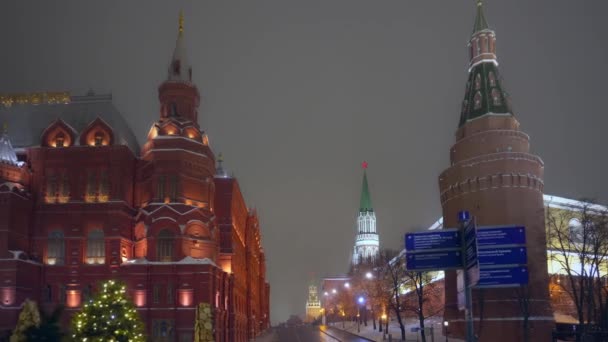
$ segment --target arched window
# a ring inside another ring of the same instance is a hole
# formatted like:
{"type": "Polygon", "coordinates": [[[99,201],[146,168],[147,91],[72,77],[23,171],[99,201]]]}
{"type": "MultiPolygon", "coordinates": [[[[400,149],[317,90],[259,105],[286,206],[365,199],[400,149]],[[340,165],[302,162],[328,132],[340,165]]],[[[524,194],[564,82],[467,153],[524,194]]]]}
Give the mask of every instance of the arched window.
{"type": "Polygon", "coordinates": [[[488,80],[491,87],[495,87],[496,85],[496,79],[495,75],[491,70],[488,75],[488,80]]]}
{"type": "Polygon", "coordinates": [[[481,78],[480,74],[476,74],[475,79],[475,90],[479,90],[481,87],[481,78]]]}
{"type": "Polygon", "coordinates": [[[64,147],[65,143],[65,135],[63,132],[59,132],[55,137],[55,147],[64,147]]]}
{"type": "Polygon", "coordinates": [[[482,102],[481,96],[480,92],[476,92],[474,96],[474,109],[477,110],[481,108],[482,102]]]}
{"type": "Polygon", "coordinates": [[[105,243],[104,234],[102,230],[92,230],[88,235],[87,241],[87,245],[86,262],[89,264],[105,264],[105,243]]]}
{"type": "Polygon", "coordinates": [[[94,146],[102,146],[104,138],[104,134],[100,131],[96,131],[94,135],[94,146]]]}
{"type": "Polygon", "coordinates": [[[164,201],[165,197],[165,179],[166,179],[164,175],[162,175],[158,177],[157,190],[157,197],[161,202],[164,201]]]}
{"type": "Polygon", "coordinates": [[[493,104],[495,106],[500,106],[502,103],[500,97],[500,93],[495,87],[491,92],[493,104]]]}
{"type": "Polygon", "coordinates": [[[569,227],[568,225],[569,230],[570,240],[575,243],[579,243],[582,242],[583,238],[583,227],[579,219],[575,218],[572,218],[569,222],[569,227]]]}
{"type": "Polygon", "coordinates": [[[172,232],[166,229],[161,231],[158,235],[157,248],[157,253],[158,261],[165,262],[169,262],[173,260],[173,248],[174,236],[172,232]]]}
{"type": "Polygon", "coordinates": [[[65,256],[65,244],[63,232],[59,231],[54,231],[49,234],[47,256],[47,264],[52,265],[63,265],[65,256]]]}

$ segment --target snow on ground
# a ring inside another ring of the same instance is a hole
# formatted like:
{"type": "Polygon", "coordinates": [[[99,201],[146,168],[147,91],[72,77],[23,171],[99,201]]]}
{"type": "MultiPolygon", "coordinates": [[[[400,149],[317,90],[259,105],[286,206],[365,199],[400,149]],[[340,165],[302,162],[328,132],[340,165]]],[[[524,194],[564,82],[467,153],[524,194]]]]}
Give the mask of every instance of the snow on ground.
{"type": "MultiPolygon", "coordinates": [[[[342,322],[330,323],[330,325],[336,328],[342,329],[366,338],[376,341],[388,341],[388,335],[385,335],[385,340],[383,340],[383,333],[373,329],[373,324],[370,319],[367,326],[361,324],[359,328],[360,332],[357,331],[358,329],[356,322],[344,322],[344,329],[342,322]]],[[[429,328],[433,327],[432,332],[427,332],[426,337],[428,342],[434,341],[437,342],[441,342],[445,341],[443,326],[438,322],[425,322],[425,326],[429,328]]],[[[405,342],[417,342],[421,341],[420,332],[413,332],[412,329],[418,327],[418,322],[414,320],[409,320],[405,322],[406,338],[405,342]]],[[[389,329],[388,333],[392,335],[392,341],[400,341],[401,333],[399,325],[397,321],[391,321],[389,324],[389,329]]],[[[462,340],[450,337],[448,333],[449,341],[452,342],[462,342],[462,340]]]]}

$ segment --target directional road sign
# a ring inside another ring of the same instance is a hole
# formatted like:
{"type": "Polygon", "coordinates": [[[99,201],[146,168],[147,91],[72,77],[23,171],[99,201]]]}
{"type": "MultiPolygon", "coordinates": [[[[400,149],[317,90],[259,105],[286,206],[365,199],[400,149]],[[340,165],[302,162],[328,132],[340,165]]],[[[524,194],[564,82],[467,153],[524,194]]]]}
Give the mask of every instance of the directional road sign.
{"type": "Polygon", "coordinates": [[[476,236],[476,229],[474,220],[469,220],[466,224],[464,228],[464,233],[465,257],[465,270],[468,274],[468,286],[472,286],[476,285],[479,279],[479,271],[478,252],[476,236]]]}
{"type": "Polygon", "coordinates": [[[462,256],[460,250],[455,251],[424,252],[416,253],[406,253],[406,267],[408,270],[419,271],[442,270],[454,268],[462,268],[462,256]]]}
{"type": "Polygon", "coordinates": [[[525,234],[525,228],[522,226],[506,226],[502,227],[478,227],[476,236],[478,245],[480,248],[488,246],[511,245],[525,245],[526,241],[525,234]]]}
{"type": "Polygon", "coordinates": [[[486,266],[507,265],[525,265],[527,262],[527,258],[526,247],[495,247],[491,248],[478,249],[478,255],[479,263],[483,270],[486,266]]]}
{"type": "Polygon", "coordinates": [[[480,271],[480,280],[476,287],[478,288],[497,287],[508,287],[524,285],[528,283],[528,270],[526,266],[517,266],[519,267],[505,268],[482,268],[480,271]]]}
{"type": "Polygon", "coordinates": [[[459,231],[456,229],[446,229],[439,231],[435,231],[415,233],[409,233],[405,235],[405,248],[407,252],[421,251],[435,249],[460,249],[461,245],[461,240],[459,231]]]}

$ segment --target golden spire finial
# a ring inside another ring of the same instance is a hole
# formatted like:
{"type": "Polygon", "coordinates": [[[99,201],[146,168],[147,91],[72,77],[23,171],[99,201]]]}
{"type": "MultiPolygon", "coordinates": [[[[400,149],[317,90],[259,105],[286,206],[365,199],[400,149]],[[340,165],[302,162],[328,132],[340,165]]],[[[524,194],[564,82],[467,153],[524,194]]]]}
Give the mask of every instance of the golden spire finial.
{"type": "Polygon", "coordinates": [[[218,161],[219,163],[223,162],[223,154],[221,153],[219,153],[218,157],[218,161]]]}
{"type": "Polygon", "coordinates": [[[180,35],[183,34],[183,30],[184,30],[183,26],[184,22],[183,12],[180,10],[179,17],[179,33],[180,35]]]}
{"type": "Polygon", "coordinates": [[[483,5],[482,0],[476,0],[477,4],[477,6],[482,6],[483,5]]]}

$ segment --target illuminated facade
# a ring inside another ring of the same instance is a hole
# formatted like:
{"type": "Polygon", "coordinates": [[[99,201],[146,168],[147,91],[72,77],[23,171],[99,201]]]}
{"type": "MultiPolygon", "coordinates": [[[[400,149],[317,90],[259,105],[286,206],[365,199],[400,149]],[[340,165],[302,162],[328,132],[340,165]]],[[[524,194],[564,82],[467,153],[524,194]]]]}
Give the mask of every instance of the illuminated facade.
{"type": "Polygon", "coordinates": [[[372,204],[371,197],[369,190],[366,171],[368,165],[365,161],[362,166],[364,171],[363,178],[359,212],[357,216],[357,234],[355,240],[355,244],[353,249],[352,264],[356,265],[366,260],[373,258],[378,254],[379,248],[379,236],[376,229],[376,216],[372,204]]]}
{"type": "Polygon", "coordinates": [[[317,287],[314,285],[309,285],[309,294],[308,299],[306,303],[306,321],[311,322],[315,320],[320,316],[321,311],[321,303],[318,296],[317,287]]]}
{"type": "Polygon", "coordinates": [[[166,81],[159,86],[160,118],[152,124],[141,150],[131,130],[111,102],[111,96],[90,94],[70,97],[64,93],[0,96],[0,121],[8,122],[12,135],[4,131],[0,137],[0,276],[3,280],[0,290],[0,328],[4,331],[14,328],[23,300],[34,299],[47,309],[63,303],[67,308],[66,327],[69,318],[91,295],[100,281],[111,278],[124,281],[145,324],[149,341],[192,341],[197,303],[208,303],[214,307],[215,341],[247,341],[269,327],[269,286],[266,280],[265,260],[257,213],[247,207],[236,180],[216,168],[215,156],[209,145],[208,138],[198,123],[199,91],[192,81],[192,68],[186,57],[182,18],[166,81]]]}

